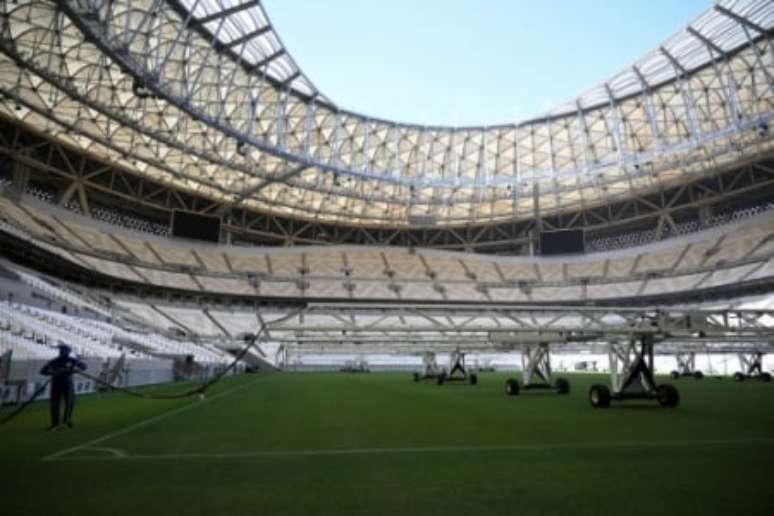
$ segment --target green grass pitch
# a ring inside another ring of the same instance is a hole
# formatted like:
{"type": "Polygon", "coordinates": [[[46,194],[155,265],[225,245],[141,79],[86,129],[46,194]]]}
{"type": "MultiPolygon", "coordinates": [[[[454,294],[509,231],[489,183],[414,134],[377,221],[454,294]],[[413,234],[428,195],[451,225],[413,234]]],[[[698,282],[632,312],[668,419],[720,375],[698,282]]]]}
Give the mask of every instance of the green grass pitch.
{"type": "MultiPolygon", "coordinates": [[[[478,386],[412,383],[409,373],[355,375],[278,373],[228,378],[209,391],[205,400],[149,401],[114,393],[79,397],[74,429],[47,433],[47,404],[38,403],[0,430],[0,513],[10,515],[47,514],[102,514],[143,516],[189,514],[323,515],[388,515],[662,514],[774,514],[774,384],[686,379],[670,381],[679,388],[682,400],[678,409],[663,409],[650,402],[626,402],[606,410],[592,409],[586,399],[589,386],[606,378],[571,374],[572,391],[568,397],[534,391],[510,398],[503,393],[504,374],[480,374],[478,386]]],[[[183,389],[178,385],[153,388],[158,391],[183,389]]]]}

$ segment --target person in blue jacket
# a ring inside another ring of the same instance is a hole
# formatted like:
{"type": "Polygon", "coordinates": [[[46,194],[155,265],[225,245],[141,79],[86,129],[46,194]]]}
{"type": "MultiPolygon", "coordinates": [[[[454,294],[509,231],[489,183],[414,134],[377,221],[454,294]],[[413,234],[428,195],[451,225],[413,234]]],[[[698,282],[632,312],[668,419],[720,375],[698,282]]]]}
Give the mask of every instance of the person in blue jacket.
{"type": "Polygon", "coordinates": [[[58,357],[50,361],[41,369],[40,374],[51,377],[50,411],[51,423],[50,430],[58,428],[60,420],[60,402],[64,398],[64,408],[63,421],[69,428],[73,427],[72,417],[75,403],[75,391],[72,378],[74,373],[87,370],[86,364],[71,356],[71,348],[60,341],[58,357]]]}

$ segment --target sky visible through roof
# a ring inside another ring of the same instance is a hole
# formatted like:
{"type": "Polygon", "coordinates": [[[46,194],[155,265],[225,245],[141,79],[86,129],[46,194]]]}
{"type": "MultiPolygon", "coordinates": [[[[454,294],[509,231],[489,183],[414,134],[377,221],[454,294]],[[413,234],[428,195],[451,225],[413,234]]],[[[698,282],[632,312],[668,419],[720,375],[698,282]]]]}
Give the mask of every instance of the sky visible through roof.
{"type": "Polygon", "coordinates": [[[429,125],[486,125],[515,122],[534,117],[602,82],[655,47],[712,5],[708,0],[551,0],[480,0],[333,0],[329,2],[311,2],[307,0],[264,0],[264,6],[277,31],[296,62],[318,88],[340,107],[380,118],[429,125]]]}

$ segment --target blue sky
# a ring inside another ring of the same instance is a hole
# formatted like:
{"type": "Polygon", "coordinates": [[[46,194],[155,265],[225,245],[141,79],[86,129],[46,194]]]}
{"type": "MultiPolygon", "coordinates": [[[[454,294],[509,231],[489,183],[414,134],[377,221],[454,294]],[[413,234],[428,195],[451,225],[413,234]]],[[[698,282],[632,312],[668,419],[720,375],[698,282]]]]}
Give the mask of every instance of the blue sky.
{"type": "Polygon", "coordinates": [[[540,114],[608,78],[674,33],[711,5],[708,0],[391,0],[264,0],[265,7],[281,38],[299,65],[319,89],[341,107],[374,116],[400,121],[433,125],[481,125],[520,121],[540,114]]]}

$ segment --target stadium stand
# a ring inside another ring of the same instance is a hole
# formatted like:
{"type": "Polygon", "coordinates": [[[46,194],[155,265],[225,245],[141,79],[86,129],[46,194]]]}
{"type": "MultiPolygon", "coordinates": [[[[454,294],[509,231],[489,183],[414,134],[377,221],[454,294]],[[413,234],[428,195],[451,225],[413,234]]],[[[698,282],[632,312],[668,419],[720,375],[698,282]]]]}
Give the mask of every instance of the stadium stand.
{"type": "MultiPolygon", "coordinates": [[[[254,509],[269,513],[505,513],[498,504],[532,513],[680,513],[678,500],[699,513],[766,513],[764,461],[771,440],[764,388],[745,391],[747,406],[728,404],[728,382],[709,382],[708,398],[686,388],[686,411],[670,426],[665,411],[629,411],[582,429],[583,414],[568,407],[580,384],[587,411],[632,399],[674,410],[681,402],[677,387],[657,376],[731,378],[740,383],[771,382],[774,343],[774,1],[718,0],[679,31],[605,81],[529,120],[463,127],[395,122],[349,110],[322,93],[292,58],[260,0],[18,0],[0,3],[0,403],[17,405],[0,418],[1,427],[31,406],[52,393],[42,367],[65,342],[89,368],[74,375],[76,393],[118,388],[134,398],[106,396],[83,408],[116,406],[90,421],[83,438],[53,436],[38,449],[28,445],[30,418],[18,426],[5,486],[24,486],[0,501],[13,514],[72,512],[176,513],[198,501],[202,513],[254,509]],[[405,383],[327,375],[265,375],[219,381],[225,375],[267,369],[352,373],[408,371],[405,383]],[[532,388],[567,396],[570,381],[553,373],[570,371],[608,376],[583,378],[559,407],[574,418],[551,412],[550,397],[521,401],[532,388]],[[411,395],[423,379],[440,386],[457,379],[471,388],[411,395]],[[494,388],[478,384],[478,372],[519,371],[494,388]],[[23,511],[13,504],[16,494],[63,507],[23,511]],[[181,230],[180,213],[214,228],[210,234],[181,230]],[[145,399],[172,400],[169,411],[145,399]],[[186,385],[133,388],[178,380],[186,385]],[[79,461],[65,471],[52,460],[79,461]],[[432,452],[432,461],[413,458],[418,452],[432,452]]],[[[562,34],[561,5],[546,40],[562,34]]],[[[602,22],[583,17],[587,29],[607,34],[602,22]]],[[[572,48],[579,67],[594,61],[572,48]]]]}
{"type": "Polygon", "coordinates": [[[85,217],[64,225],[71,234],[91,233],[90,239],[64,241],[52,235],[26,213],[42,213],[41,208],[57,213],[57,209],[50,206],[23,209],[6,199],[0,199],[0,208],[6,220],[13,222],[15,231],[37,245],[44,245],[76,264],[84,264],[111,276],[163,287],[192,291],[279,297],[394,299],[423,300],[479,300],[550,302],[560,300],[588,300],[719,287],[752,279],[773,255],[774,220],[768,211],[684,236],[629,249],[595,253],[572,259],[564,258],[468,256],[461,257],[442,251],[419,250],[411,252],[390,248],[342,248],[335,254],[323,247],[281,250],[248,249],[232,246],[183,243],[144,235],[101,224],[97,226],[85,217]]]}
{"type": "MultiPolygon", "coordinates": [[[[0,322],[3,328],[3,335],[8,338],[6,348],[18,353],[44,354],[49,357],[55,352],[57,344],[61,341],[72,345],[79,356],[88,357],[117,358],[123,355],[129,355],[138,358],[149,358],[153,356],[173,356],[182,357],[190,355],[200,362],[213,363],[228,363],[232,357],[224,351],[205,345],[183,340],[174,340],[157,333],[143,333],[126,330],[109,322],[64,314],[31,306],[0,301],[0,322]]],[[[209,327],[196,326],[200,335],[212,335],[209,327]]],[[[147,315],[137,311],[138,316],[147,315]]],[[[195,314],[202,317],[201,310],[195,314]]],[[[136,305],[128,305],[136,309],[136,305]]]]}
{"type": "MultiPolygon", "coordinates": [[[[83,286],[76,287],[10,263],[3,263],[0,283],[0,355],[11,358],[11,365],[2,396],[3,403],[18,403],[33,395],[44,380],[38,372],[42,364],[56,355],[58,344],[65,343],[72,347],[75,355],[86,361],[95,374],[104,375],[118,367],[111,378],[114,386],[127,387],[170,381],[175,377],[176,364],[192,359],[201,375],[212,375],[233,361],[234,357],[215,342],[195,342],[185,338],[166,336],[169,320],[147,320],[147,313],[129,310],[119,303],[111,303],[109,295],[83,286]]],[[[94,381],[83,380],[78,383],[78,392],[92,392],[98,387],[94,381]]],[[[45,399],[50,393],[46,390],[38,394],[45,399]]],[[[256,332],[257,323],[245,331],[256,332]]],[[[237,371],[244,370],[244,364],[238,364],[237,371]]]]}

